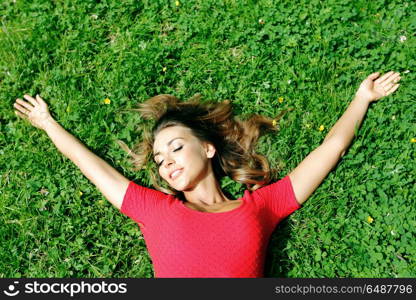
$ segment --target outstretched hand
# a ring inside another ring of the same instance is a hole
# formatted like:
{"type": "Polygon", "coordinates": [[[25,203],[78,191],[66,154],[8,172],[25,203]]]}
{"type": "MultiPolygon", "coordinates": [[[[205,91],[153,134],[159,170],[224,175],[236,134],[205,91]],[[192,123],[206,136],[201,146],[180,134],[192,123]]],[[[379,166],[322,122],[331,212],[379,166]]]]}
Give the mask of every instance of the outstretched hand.
{"type": "Polygon", "coordinates": [[[48,106],[42,98],[38,95],[36,95],[36,99],[28,95],[24,95],[24,97],[28,102],[21,99],[17,98],[14,104],[15,109],[15,113],[20,117],[27,120],[34,126],[40,129],[45,130],[48,121],[53,120],[52,116],[51,116],[49,111],[48,106]]]}
{"type": "Polygon", "coordinates": [[[376,101],[383,97],[391,94],[398,89],[399,85],[401,85],[396,83],[401,80],[400,73],[391,71],[386,73],[380,77],[380,73],[376,72],[369,75],[361,84],[356,92],[356,96],[366,101],[371,102],[376,101]]]}

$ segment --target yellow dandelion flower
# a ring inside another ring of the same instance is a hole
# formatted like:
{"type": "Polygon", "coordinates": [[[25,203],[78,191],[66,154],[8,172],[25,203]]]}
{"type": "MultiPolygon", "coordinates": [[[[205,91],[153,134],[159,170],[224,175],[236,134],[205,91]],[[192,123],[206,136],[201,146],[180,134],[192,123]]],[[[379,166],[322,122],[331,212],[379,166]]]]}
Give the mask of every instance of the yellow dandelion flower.
{"type": "Polygon", "coordinates": [[[281,103],[285,100],[284,99],[283,97],[279,97],[278,100],[279,103],[281,103]]]}
{"type": "Polygon", "coordinates": [[[319,131],[323,131],[325,127],[323,126],[325,125],[321,125],[319,128],[319,131]]]}
{"type": "Polygon", "coordinates": [[[82,196],[83,194],[80,190],[79,192],[79,196],[82,196]]]}
{"type": "Polygon", "coordinates": [[[416,142],[416,138],[412,138],[409,140],[413,143],[415,143],[416,142]]]}
{"type": "Polygon", "coordinates": [[[108,98],[104,99],[104,101],[105,104],[110,104],[111,102],[112,101],[108,98]]]}
{"type": "Polygon", "coordinates": [[[180,5],[180,2],[179,1],[175,1],[175,5],[178,6],[180,5]]]}
{"type": "Polygon", "coordinates": [[[374,220],[371,216],[368,216],[367,218],[367,222],[371,224],[374,220]]]}
{"type": "Polygon", "coordinates": [[[278,121],[274,120],[273,119],[272,124],[275,128],[277,124],[277,122],[278,121]]]}
{"type": "Polygon", "coordinates": [[[163,67],[162,71],[163,69],[163,72],[166,72],[167,68],[165,67],[163,67]]]}

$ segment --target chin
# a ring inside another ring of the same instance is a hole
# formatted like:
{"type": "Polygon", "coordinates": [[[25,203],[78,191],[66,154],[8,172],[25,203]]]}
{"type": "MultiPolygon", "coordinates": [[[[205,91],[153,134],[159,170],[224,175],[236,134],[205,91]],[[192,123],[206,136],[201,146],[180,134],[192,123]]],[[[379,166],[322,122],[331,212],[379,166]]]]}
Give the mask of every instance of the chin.
{"type": "Polygon", "coordinates": [[[193,188],[189,182],[185,183],[179,183],[179,184],[177,183],[172,185],[172,183],[170,186],[177,191],[183,192],[184,191],[192,190],[193,188]]]}
{"type": "Polygon", "coordinates": [[[177,191],[182,192],[187,190],[188,188],[187,186],[179,185],[170,185],[171,187],[172,188],[176,190],[177,191]]]}

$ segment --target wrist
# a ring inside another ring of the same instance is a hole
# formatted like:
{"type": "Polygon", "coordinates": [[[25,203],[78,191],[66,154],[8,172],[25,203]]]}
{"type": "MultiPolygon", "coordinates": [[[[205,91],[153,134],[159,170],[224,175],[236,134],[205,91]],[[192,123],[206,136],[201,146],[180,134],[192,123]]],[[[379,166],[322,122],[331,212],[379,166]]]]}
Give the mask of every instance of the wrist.
{"type": "Polygon", "coordinates": [[[42,125],[41,125],[43,130],[46,132],[47,132],[52,128],[58,124],[50,115],[49,117],[48,117],[42,121],[42,125]]]}
{"type": "Polygon", "coordinates": [[[372,99],[365,97],[357,95],[356,94],[353,101],[367,103],[365,104],[369,104],[373,101],[375,100],[373,99],[372,99]]]}

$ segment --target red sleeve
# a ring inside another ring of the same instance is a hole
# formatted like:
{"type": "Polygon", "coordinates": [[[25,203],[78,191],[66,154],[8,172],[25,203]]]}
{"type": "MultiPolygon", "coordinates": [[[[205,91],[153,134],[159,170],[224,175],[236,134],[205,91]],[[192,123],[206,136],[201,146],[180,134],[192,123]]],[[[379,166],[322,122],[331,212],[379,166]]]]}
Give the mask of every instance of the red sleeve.
{"type": "Polygon", "coordinates": [[[125,215],[132,219],[137,223],[147,224],[161,204],[163,204],[163,200],[166,200],[167,194],[162,193],[162,192],[139,185],[132,181],[131,180],[124,196],[120,211],[125,215]]]}
{"type": "Polygon", "coordinates": [[[288,175],[283,178],[273,183],[266,186],[260,188],[253,192],[253,195],[259,199],[259,201],[263,203],[267,210],[271,211],[274,220],[279,221],[285,218],[302,206],[296,200],[292,184],[289,176],[288,175]]]}

